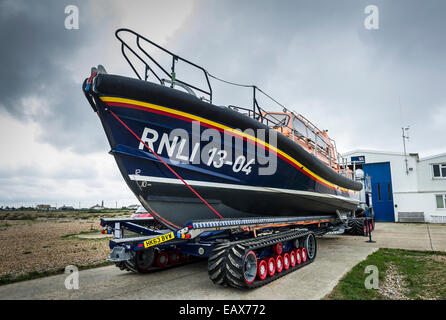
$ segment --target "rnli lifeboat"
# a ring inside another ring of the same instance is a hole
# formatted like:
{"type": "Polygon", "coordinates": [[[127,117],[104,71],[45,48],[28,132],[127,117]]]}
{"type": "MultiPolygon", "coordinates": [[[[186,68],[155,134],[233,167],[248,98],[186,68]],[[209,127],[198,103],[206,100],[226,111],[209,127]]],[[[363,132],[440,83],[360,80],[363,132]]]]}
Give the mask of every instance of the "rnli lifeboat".
{"type": "Polygon", "coordinates": [[[212,101],[211,75],[205,69],[174,54],[133,31],[126,29],[121,29],[116,32],[124,56],[131,66],[137,77],[133,78],[118,75],[108,74],[102,66],[92,69],[90,76],[84,81],[82,89],[91,106],[99,117],[110,145],[110,150],[126,183],[147,211],[159,222],[172,229],[184,227],[188,222],[206,219],[291,216],[289,217],[308,217],[337,214],[357,210],[359,201],[357,196],[363,185],[353,180],[352,172],[344,165],[336,149],[336,145],[325,130],[320,130],[306,118],[282,106],[280,111],[268,111],[259,105],[257,96],[264,92],[257,87],[251,86],[254,97],[252,107],[215,105],[212,101]],[[204,88],[186,82],[178,76],[176,68],[179,63],[190,65],[204,74],[204,88]],[[149,45],[172,58],[169,72],[153,56],[149,54],[149,45]],[[136,67],[136,61],[142,66],[141,71],[136,67]]]}

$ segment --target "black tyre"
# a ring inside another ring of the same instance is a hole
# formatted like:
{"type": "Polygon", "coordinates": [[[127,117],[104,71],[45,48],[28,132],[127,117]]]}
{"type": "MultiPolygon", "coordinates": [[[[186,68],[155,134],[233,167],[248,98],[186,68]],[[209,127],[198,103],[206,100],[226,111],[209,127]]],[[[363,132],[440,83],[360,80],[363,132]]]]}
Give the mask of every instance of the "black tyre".
{"type": "Polygon", "coordinates": [[[224,285],[226,284],[226,271],[225,269],[227,252],[229,247],[225,244],[215,247],[208,259],[208,273],[210,278],[215,284],[224,285]]]}
{"type": "Polygon", "coordinates": [[[135,264],[136,268],[139,273],[143,273],[147,272],[150,267],[152,266],[155,259],[155,253],[153,249],[154,248],[149,248],[149,249],[137,251],[135,255],[135,264]]]}
{"type": "Polygon", "coordinates": [[[247,283],[245,283],[244,278],[244,271],[245,257],[247,253],[245,253],[245,249],[242,245],[237,245],[229,249],[225,263],[225,268],[226,282],[233,287],[241,288],[245,287],[247,283]]]}
{"type": "Polygon", "coordinates": [[[309,233],[311,234],[307,235],[304,241],[304,247],[306,250],[308,259],[313,260],[315,259],[317,252],[317,242],[315,237],[313,233],[309,233]]]}
{"type": "Polygon", "coordinates": [[[351,218],[348,223],[349,228],[346,233],[352,235],[364,235],[365,221],[365,219],[363,218],[351,218]]]}
{"type": "Polygon", "coordinates": [[[210,279],[216,284],[227,285],[237,288],[246,288],[256,280],[258,262],[256,254],[253,250],[247,251],[241,244],[229,247],[219,247],[215,248],[208,261],[208,271],[210,279]]]}

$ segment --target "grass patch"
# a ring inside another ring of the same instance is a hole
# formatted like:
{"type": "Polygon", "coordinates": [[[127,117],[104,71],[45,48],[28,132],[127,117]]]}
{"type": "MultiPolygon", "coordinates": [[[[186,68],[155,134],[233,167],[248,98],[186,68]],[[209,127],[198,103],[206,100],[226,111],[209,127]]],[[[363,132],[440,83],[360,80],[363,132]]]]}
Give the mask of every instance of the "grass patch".
{"type": "Polygon", "coordinates": [[[9,227],[12,226],[12,225],[6,222],[5,222],[1,224],[0,225],[0,230],[5,230],[9,227]]]}
{"type": "MultiPolygon", "coordinates": [[[[26,274],[15,276],[9,274],[0,276],[0,286],[8,284],[40,278],[54,275],[63,274],[66,268],[59,268],[59,269],[43,271],[33,271],[26,274]]],[[[111,265],[114,263],[107,261],[102,262],[93,264],[77,266],[79,271],[111,265]]]]}
{"type": "Polygon", "coordinates": [[[366,266],[370,265],[374,265],[378,268],[379,274],[379,285],[381,289],[389,282],[389,276],[387,272],[390,266],[398,270],[397,276],[404,280],[404,288],[395,288],[404,292],[404,296],[408,299],[446,299],[446,257],[446,253],[442,252],[422,251],[412,251],[397,249],[386,249],[382,248],[367,257],[368,258],[358,264],[345,276],[325,299],[341,300],[379,300],[388,299],[388,297],[382,294],[382,290],[370,289],[366,289],[364,283],[366,278],[369,274],[364,273],[366,266]]]}

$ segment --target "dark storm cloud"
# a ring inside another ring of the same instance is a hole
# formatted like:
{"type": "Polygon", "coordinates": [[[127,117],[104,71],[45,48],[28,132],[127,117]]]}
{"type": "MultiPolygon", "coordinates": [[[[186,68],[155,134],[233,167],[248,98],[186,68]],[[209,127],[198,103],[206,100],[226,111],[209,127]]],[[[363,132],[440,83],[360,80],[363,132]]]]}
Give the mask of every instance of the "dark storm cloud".
{"type": "MultiPolygon", "coordinates": [[[[189,20],[187,26],[170,42],[177,52],[205,66],[210,72],[229,80],[259,85],[285,104],[308,117],[323,128],[328,128],[344,149],[362,147],[398,151],[401,147],[401,125],[411,125],[410,150],[427,153],[444,149],[444,128],[437,123],[444,123],[446,103],[444,86],[446,82],[445,39],[446,23],[444,16],[446,5],[443,1],[301,1],[252,1],[204,1],[189,20]],[[364,26],[365,7],[372,4],[378,6],[380,18],[379,30],[366,30],[364,26]]],[[[218,97],[226,103],[250,104],[249,98],[243,98],[241,90],[226,87],[218,97]]]]}
{"type": "MultiPolygon", "coordinates": [[[[446,7],[444,1],[361,1],[263,1],[259,0],[231,1],[213,1],[201,1],[186,22],[167,43],[168,48],[189,59],[202,65],[211,72],[228,80],[258,85],[286,105],[308,117],[338,141],[343,150],[363,147],[398,151],[401,147],[401,125],[411,125],[409,150],[427,153],[445,147],[443,142],[446,100],[443,87],[446,82],[445,39],[446,23],[443,18],[446,7]],[[364,29],[365,7],[372,4],[379,7],[380,30],[364,29]]],[[[91,65],[102,61],[78,61],[80,56],[99,42],[106,44],[114,41],[109,23],[113,24],[120,19],[122,12],[110,10],[99,17],[93,15],[90,7],[95,4],[97,11],[114,6],[107,2],[77,1],[12,1],[0,0],[0,59],[2,66],[0,85],[0,106],[19,119],[37,121],[43,129],[39,139],[61,148],[69,147],[78,152],[92,151],[104,148],[106,141],[98,120],[90,110],[80,89],[82,80],[71,76],[70,70],[81,68],[86,76],[91,65]],[[80,29],[75,31],[64,30],[63,23],[65,18],[64,9],[67,4],[79,5],[80,13],[80,29]]],[[[224,87],[213,81],[216,103],[250,105],[250,91],[246,89],[224,87]]],[[[152,14],[157,11],[157,3],[134,2],[134,7],[115,7],[126,11],[127,16],[146,10],[152,14]]],[[[157,29],[138,30],[149,37],[158,33],[157,29]]],[[[265,107],[270,107],[271,103],[264,100],[265,107]]],[[[94,52],[93,56],[100,57],[100,52],[94,52]]],[[[163,20],[169,25],[169,16],[163,20]]],[[[113,70],[116,64],[106,68],[113,70]]]]}
{"type": "MultiPolygon", "coordinates": [[[[0,53],[1,68],[0,99],[0,106],[20,120],[38,122],[42,128],[42,132],[38,139],[61,148],[71,148],[78,151],[92,151],[103,145],[105,141],[101,135],[97,120],[86,103],[81,90],[82,78],[75,79],[71,72],[77,68],[74,64],[80,51],[93,44],[95,34],[91,32],[95,24],[101,25],[102,21],[93,18],[89,13],[86,1],[62,1],[58,0],[32,1],[12,1],[0,0],[0,42],[2,46],[0,53]],[[66,15],[64,10],[67,5],[78,5],[80,30],[68,30],[63,26],[66,15]]],[[[90,70],[86,66],[85,77],[90,70]]]]}

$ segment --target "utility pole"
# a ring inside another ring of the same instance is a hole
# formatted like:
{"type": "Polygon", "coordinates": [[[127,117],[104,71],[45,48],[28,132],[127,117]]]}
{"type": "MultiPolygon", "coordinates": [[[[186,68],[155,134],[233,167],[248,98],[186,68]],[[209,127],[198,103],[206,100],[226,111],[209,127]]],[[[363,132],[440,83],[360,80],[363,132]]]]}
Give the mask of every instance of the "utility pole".
{"type": "Polygon", "coordinates": [[[406,150],[406,139],[409,140],[408,132],[407,131],[409,130],[409,126],[405,127],[403,127],[402,130],[403,145],[404,149],[405,162],[406,170],[406,175],[410,174],[409,173],[408,164],[408,162],[406,150]]]}

